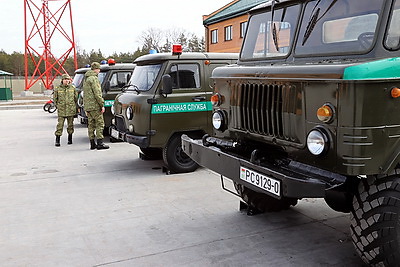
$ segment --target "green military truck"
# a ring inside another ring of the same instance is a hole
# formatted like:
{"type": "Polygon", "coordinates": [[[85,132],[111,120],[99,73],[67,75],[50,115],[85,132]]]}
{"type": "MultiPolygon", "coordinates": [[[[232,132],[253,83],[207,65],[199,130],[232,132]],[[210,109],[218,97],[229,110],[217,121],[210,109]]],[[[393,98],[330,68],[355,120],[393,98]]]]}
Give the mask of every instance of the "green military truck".
{"type": "Polygon", "coordinates": [[[350,213],[351,237],[357,252],[365,263],[375,266],[399,266],[400,260],[400,0],[281,0],[264,3],[251,10],[246,33],[237,65],[217,68],[212,75],[215,84],[212,98],[213,108],[212,120],[214,133],[199,139],[182,136],[183,150],[199,164],[219,173],[224,187],[241,197],[251,211],[278,211],[295,205],[301,198],[325,198],[326,203],[335,210],[350,213]],[[227,186],[231,180],[234,187],[227,186]]]}
{"type": "MultiPolygon", "coordinates": [[[[103,94],[105,110],[104,117],[105,126],[104,130],[105,134],[109,134],[109,129],[113,115],[111,112],[111,107],[117,94],[121,92],[122,88],[126,85],[130,78],[132,73],[135,66],[133,63],[116,63],[112,58],[107,61],[101,61],[101,67],[100,72],[98,76],[102,89],[103,94]]],[[[90,70],[90,67],[84,67],[76,70],[73,82],[79,92],[78,106],[80,107],[78,115],[79,120],[83,124],[87,124],[87,117],[84,110],[83,101],[83,93],[82,89],[84,76],[87,71],[90,70]]]]}
{"type": "Polygon", "coordinates": [[[237,61],[238,54],[226,53],[182,53],[173,51],[173,53],[164,53],[144,55],[135,60],[136,67],[126,90],[116,97],[113,108],[115,116],[111,130],[111,137],[140,147],[142,154],[145,158],[163,158],[167,171],[176,173],[193,171],[199,166],[181,151],[181,133],[194,137],[200,137],[212,129],[210,117],[212,107],[210,100],[212,92],[212,83],[209,79],[213,69],[219,66],[231,64],[237,61]]]}

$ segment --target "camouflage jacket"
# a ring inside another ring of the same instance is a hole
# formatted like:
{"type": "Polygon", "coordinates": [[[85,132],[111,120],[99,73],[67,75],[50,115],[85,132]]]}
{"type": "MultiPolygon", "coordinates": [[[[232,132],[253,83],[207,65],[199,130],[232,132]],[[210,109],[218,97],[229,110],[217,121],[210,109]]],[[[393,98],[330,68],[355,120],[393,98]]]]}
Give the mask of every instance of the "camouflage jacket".
{"type": "Polygon", "coordinates": [[[86,72],[84,81],[83,86],[83,102],[85,111],[92,111],[96,110],[100,111],[104,105],[104,100],[102,96],[102,92],[100,83],[97,76],[98,76],[96,72],[92,70],[90,70],[86,72]]]}
{"type": "Polygon", "coordinates": [[[70,84],[71,85],[60,85],[54,89],[54,97],[53,99],[58,111],[58,116],[63,117],[73,116],[77,114],[77,104],[78,94],[76,90],[74,85],[70,84]]]}

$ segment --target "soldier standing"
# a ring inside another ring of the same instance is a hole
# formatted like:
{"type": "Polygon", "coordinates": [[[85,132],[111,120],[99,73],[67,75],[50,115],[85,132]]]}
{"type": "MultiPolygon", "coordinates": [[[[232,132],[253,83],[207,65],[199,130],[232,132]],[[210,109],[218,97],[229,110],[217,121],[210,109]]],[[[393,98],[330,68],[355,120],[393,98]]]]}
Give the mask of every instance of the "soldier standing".
{"type": "Polygon", "coordinates": [[[90,149],[108,149],[110,146],[103,144],[103,139],[104,121],[103,114],[105,110],[104,105],[104,100],[102,96],[102,92],[100,83],[98,79],[98,74],[100,71],[100,64],[97,62],[93,62],[91,65],[91,70],[86,72],[84,81],[83,86],[83,98],[84,108],[88,118],[88,134],[90,142],[90,149]],[[97,136],[97,146],[95,140],[97,136]]]}
{"type": "Polygon", "coordinates": [[[54,93],[54,102],[57,108],[58,114],[58,122],[56,128],[55,135],[56,137],[55,146],[60,147],[60,138],[62,134],[65,120],[66,118],[67,122],[68,144],[72,144],[72,135],[74,131],[73,121],[74,117],[77,113],[77,104],[78,94],[76,90],[74,85],[71,84],[71,77],[67,74],[62,74],[61,85],[55,88],[54,93]]]}

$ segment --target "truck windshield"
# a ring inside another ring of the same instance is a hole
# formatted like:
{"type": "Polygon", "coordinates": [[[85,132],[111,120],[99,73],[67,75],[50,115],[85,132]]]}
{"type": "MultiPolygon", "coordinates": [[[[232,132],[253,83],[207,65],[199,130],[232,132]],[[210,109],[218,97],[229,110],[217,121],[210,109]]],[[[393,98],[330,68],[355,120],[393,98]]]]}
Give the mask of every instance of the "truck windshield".
{"type": "Polygon", "coordinates": [[[372,47],[376,32],[378,19],[381,14],[383,0],[368,1],[368,5],[361,1],[350,1],[346,0],[342,1],[334,0],[325,1],[316,0],[307,2],[305,9],[295,50],[295,55],[304,55],[354,53],[366,52],[372,47]]]}
{"type": "Polygon", "coordinates": [[[132,90],[147,91],[151,89],[160,71],[162,64],[155,64],[153,65],[148,65],[136,66],[133,72],[127,90],[132,90]]]}
{"type": "Polygon", "coordinates": [[[391,14],[388,28],[385,41],[385,46],[391,50],[396,50],[400,48],[400,26],[399,28],[400,22],[400,0],[396,0],[392,14],[391,14]]]}
{"type": "Polygon", "coordinates": [[[292,45],[296,25],[300,11],[300,5],[295,5],[277,9],[277,8],[272,12],[268,12],[254,15],[250,18],[241,54],[241,60],[247,60],[263,58],[286,56],[289,52],[292,45]]]}

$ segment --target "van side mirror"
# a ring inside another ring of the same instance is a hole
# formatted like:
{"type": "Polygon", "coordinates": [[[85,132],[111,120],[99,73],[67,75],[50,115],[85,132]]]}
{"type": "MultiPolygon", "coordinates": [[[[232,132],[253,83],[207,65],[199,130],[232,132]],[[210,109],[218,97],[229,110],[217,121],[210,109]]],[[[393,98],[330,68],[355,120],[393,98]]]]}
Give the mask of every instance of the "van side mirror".
{"type": "Polygon", "coordinates": [[[166,95],[172,93],[172,79],[170,75],[168,74],[166,74],[162,76],[162,88],[161,92],[166,95]]]}
{"type": "Polygon", "coordinates": [[[106,81],[104,84],[104,91],[107,92],[110,90],[110,81],[106,81]]]}

